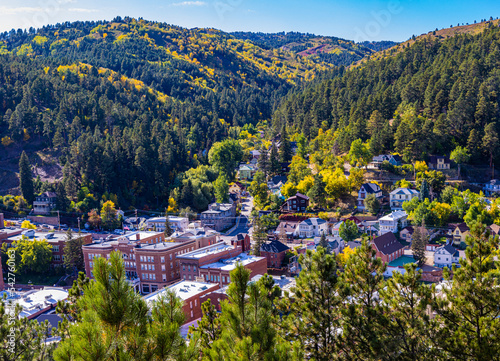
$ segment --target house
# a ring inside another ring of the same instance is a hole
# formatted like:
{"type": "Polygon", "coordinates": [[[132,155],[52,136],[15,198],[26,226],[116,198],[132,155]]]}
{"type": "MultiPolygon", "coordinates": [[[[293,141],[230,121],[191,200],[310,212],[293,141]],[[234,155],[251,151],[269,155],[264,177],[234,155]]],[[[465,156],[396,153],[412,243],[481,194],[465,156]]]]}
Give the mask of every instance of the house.
{"type": "Polygon", "coordinates": [[[56,197],[57,199],[56,193],[52,192],[45,192],[40,195],[41,196],[36,197],[35,201],[33,203],[33,213],[36,214],[49,214],[56,206],[56,197]]]}
{"type": "Polygon", "coordinates": [[[231,194],[235,194],[239,196],[245,188],[242,184],[238,182],[233,182],[229,188],[229,193],[231,194]]]}
{"type": "Polygon", "coordinates": [[[412,241],[412,237],[414,232],[414,230],[413,226],[406,226],[401,230],[399,234],[401,239],[406,240],[404,241],[410,242],[412,241]]]}
{"type": "Polygon", "coordinates": [[[213,229],[217,231],[221,231],[234,225],[236,218],[236,208],[235,203],[211,203],[207,211],[202,212],[200,217],[202,227],[207,227],[213,229]]]}
{"type": "Polygon", "coordinates": [[[389,232],[396,233],[401,229],[407,226],[407,215],[405,211],[393,211],[393,212],[379,219],[379,235],[389,232]]]}
{"type": "Polygon", "coordinates": [[[283,231],[286,235],[289,242],[292,242],[295,234],[295,231],[300,221],[286,221],[282,220],[276,229],[274,233],[275,237],[281,237],[279,236],[283,234],[283,231]]]}
{"type": "Polygon", "coordinates": [[[389,163],[393,165],[394,166],[401,166],[403,165],[403,161],[401,156],[397,154],[394,154],[389,156],[389,163]]]}
{"type": "Polygon", "coordinates": [[[297,194],[296,195],[289,198],[282,204],[281,209],[282,212],[302,212],[306,211],[306,210],[309,205],[309,197],[297,192],[297,194]]]}
{"type": "Polygon", "coordinates": [[[450,267],[454,264],[458,264],[460,258],[459,251],[449,244],[444,246],[437,248],[434,254],[434,263],[436,267],[450,267]]]}
{"type": "Polygon", "coordinates": [[[251,159],[255,159],[258,160],[259,156],[260,158],[261,152],[258,150],[252,150],[251,152],[250,150],[250,155],[251,159]]]}
{"type": "Polygon", "coordinates": [[[251,164],[244,164],[239,166],[238,173],[238,179],[243,180],[249,180],[253,179],[254,174],[258,171],[257,170],[255,166],[251,164]]]}
{"type": "MultiPolygon", "coordinates": [[[[175,232],[183,232],[188,228],[189,222],[188,218],[182,217],[173,216],[169,216],[168,219],[171,229],[175,232]]],[[[166,217],[155,217],[146,220],[146,224],[147,230],[153,231],[164,232],[165,230],[166,217]]]]}
{"type": "Polygon", "coordinates": [[[391,192],[390,195],[390,205],[392,210],[403,210],[402,206],[404,202],[409,201],[414,198],[419,196],[420,192],[416,190],[407,188],[397,188],[397,189],[391,192]]]}
{"type": "MultiPolygon", "coordinates": [[[[326,236],[326,240],[328,243],[328,247],[330,252],[337,255],[343,251],[344,247],[344,242],[343,240],[335,239],[335,238],[331,236],[326,236]]],[[[320,244],[321,237],[315,237],[314,240],[316,247],[320,244]]]]}
{"type": "Polygon", "coordinates": [[[392,155],[391,154],[387,155],[383,154],[385,155],[382,155],[374,156],[372,160],[368,165],[367,168],[370,169],[380,169],[381,166],[384,161],[388,162],[394,166],[400,166],[403,164],[401,156],[396,154],[392,155]]]}
{"type": "Polygon", "coordinates": [[[145,225],[147,219],[144,217],[126,217],[123,222],[123,226],[124,230],[134,230],[138,229],[142,226],[140,225],[145,225]]]}
{"type": "Polygon", "coordinates": [[[490,197],[494,195],[495,194],[500,194],[500,180],[496,179],[492,179],[487,184],[486,182],[483,188],[484,194],[488,197],[490,197]]]}
{"type": "Polygon", "coordinates": [[[267,268],[280,268],[282,265],[285,258],[286,253],[290,248],[281,242],[277,240],[270,241],[272,242],[265,243],[261,245],[260,254],[261,257],[265,257],[267,260],[267,268]]]}
{"type": "Polygon", "coordinates": [[[469,228],[466,223],[462,223],[457,225],[453,231],[453,244],[458,246],[461,244],[465,244],[466,237],[469,235],[469,228]]]}
{"type": "Polygon", "coordinates": [[[375,238],[372,242],[372,247],[376,252],[376,256],[386,263],[389,263],[396,259],[400,257],[404,254],[404,247],[397,239],[393,232],[389,232],[375,238]]]}
{"type": "Polygon", "coordinates": [[[287,177],[285,176],[273,176],[267,183],[269,189],[273,189],[279,187],[279,188],[287,182],[287,177]]]}
{"type": "Polygon", "coordinates": [[[365,208],[364,201],[369,194],[374,194],[376,198],[380,200],[383,198],[382,191],[378,185],[374,183],[364,183],[360,188],[359,193],[358,191],[357,205],[359,210],[364,210],[365,208]]]}
{"type": "Polygon", "coordinates": [[[445,156],[430,156],[429,159],[429,169],[436,170],[441,170],[450,169],[451,165],[451,162],[449,158],[445,156]]]}
{"type": "Polygon", "coordinates": [[[332,234],[334,239],[341,239],[340,234],[340,227],[344,222],[345,221],[341,221],[334,223],[331,227],[331,234],[332,234]]]}
{"type": "Polygon", "coordinates": [[[328,234],[328,222],[320,218],[309,218],[299,223],[295,231],[295,236],[302,238],[308,238],[320,236],[323,234],[328,234]]]}

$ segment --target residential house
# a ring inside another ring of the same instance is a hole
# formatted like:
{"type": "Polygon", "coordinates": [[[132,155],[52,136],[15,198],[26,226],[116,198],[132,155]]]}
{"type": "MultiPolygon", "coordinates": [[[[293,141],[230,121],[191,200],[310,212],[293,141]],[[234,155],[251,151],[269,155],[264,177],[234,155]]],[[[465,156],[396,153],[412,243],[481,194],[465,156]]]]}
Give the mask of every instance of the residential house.
{"type": "Polygon", "coordinates": [[[393,211],[393,212],[379,219],[379,235],[389,232],[396,233],[403,228],[407,226],[407,215],[405,211],[393,211]]]}
{"type": "Polygon", "coordinates": [[[495,194],[500,194],[500,180],[496,179],[493,179],[484,185],[483,189],[485,196],[490,197],[494,195],[495,194]]]}
{"type": "Polygon", "coordinates": [[[309,205],[309,197],[300,193],[297,193],[296,195],[289,198],[282,204],[281,209],[282,212],[287,212],[291,213],[296,212],[302,212],[306,211],[306,210],[309,205]]]}
{"type": "Polygon", "coordinates": [[[300,221],[286,221],[282,220],[276,229],[274,233],[275,237],[279,237],[281,236],[283,232],[287,234],[287,240],[292,243],[295,233],[295,231],[300,221]]]}
{"type": "Polygon", "coordinates": [[[400,166],[403,164],[401,156],[397,155],[398,154],[390,155],[392,154],[386,155],[382,155],[374,156],[372,160],[367,166],[368,169],[380,169],[381,166],[384,161],[388,162],[394,166],[400,166]]]}
{"type": "Polygon", "coordinates": [[[340,240],[341,239],[340,234],[340,227],[344,222],[345,221],[341,221],[334,223],[331,227],[331,233],[334,239],[340,240]]]}
{"type": "Polygon", "coordinates": [[[451,162],[449,158],[445,156],[430,156],[429,159],[429,169],[436,170],[443,170],[450,169],[451,167],[451,162]]]}
{"type": "Polygon", "coordinates": [[[390,205],[392,210],[403,210],[402,206],[404,202],[409,201],[414,198],[419,196],[420,192],[416,190],[408,188],[397,188],[397,189],[391,192],[390,195],[390,205]]]}
{"type": "Polygon", "coordinates": [[[308,238],[320,236],[323,234],[328,235],[328,222],[320,218],[309,218],[299,223],[295,231],[295,236],[302,238],[308,238]]]}
{"type": "Polygon", "coordinates": [[[262,153],[258,150],[254,150],[250,151],[250,158],[253,159],[258,160],[261,154],[262,153]]]}
{"type": "Polygon", "coordinates": [[[365,206],[364,201],[369,194],[374,194],[377,199],[381,200],[383,197],[382,191],[378,185],[374,183],[364,183],[360,188],[359,193],[358,191],[357,205],[359,210],[364,210],[365,206]]]}
{"type": "Polygon", "coordinates": [[[399,234],[401,239],[411,243],[414,231],[414,230],[413,226],[409,225],[411,226],[407,226],[402,229],[399,234]]]}
{"type": "Polygon", "coordinates": [[[146,224],[146,220],[148,220],[144,217],[128,217],[124,219],[123,224],[123,229],[128,231],[131,230],[135,230],[140,229],[141,225],[145,226],[146,224]]]}
{"type": "Polygon", "coordinates": [[[221,231],[234,225],[236,221],[236,207],[234,203],[211,203],[207,211],[202,212],[200,217],[201,221],[202,227],[207,227],[213,229],[217,231],[221,231]]]}
{"type": "MultiPolygon", "coordinates": [[[[170,226],[173,232],[181,232],[185,231],[188,227],[189,223],[189,219],[184,217],[170,216],[168,218],[170,226]]],[[[148,230],[153,231],[164,232],[165,230],[166,217],[155,217],[146,220],[146,226],[148,230]]]]}
{"type": "Polygon", "coordinates": [[[281,242],[277,240],[272,240],[271,242],[265,243],[261,245],[260,254],[261,257],[265,257],[267,261],[267,268],[280,268],[282,265],[285,258],[286,253],[290,248],[281,242]]]}
{"type": "Polygon", "coordinates": [[[454,264],[458,264],[460,256],[459,251],[452,246],[453,245],[447,244],[449,245],[442,246],[436,249],[434,255],[434,262],[435,266],[440,267],[450,267],[454,264]]]}
{"type": "Polygon", "coordinates": [[[462,245],[460,244],[465,244],[466,238],[470,233],[469,228],[466,223],[462,223],[457,225],[453,231],[453,244],[457,246],[462,245]]]}
{"type": "MultiPolygon", "coordinates": [[[[328,244],[329,251],[333,254],[333,253],[337,255],[343,251],[344,247],[344,241],[340,239],[337,239],[331,236],[327,236],[325,240],[329,243],[328,244]]],[[[321,237],[315,237],[314,240],[316,247],[320,244],[321,237]]]]}
{"type": "Polygon", "coordinates": [[[238,179],[243,180],[252,180],[254,175],[257,171],[257,169],[254,165],[250,164],[243,164],[239,166],[238,173],[238,179]]]}
{"type": "Polygon", "coordinates": [[[376,252],[376,256],[386,263],[392,262],[394,260],[400,257],[404,254],[404,247],[397,239],[393,232],[389,232],[375,238],[372,242],[372,246],[376,252]]]}
{"type": "Polygon", "coordinates": [[[33,203],[33,213],[36,214],[49,214],[56,206],[56,199],[57,197],[55,192],[45,192],[38,196],[36,197],[34,202],[33,203]]]}

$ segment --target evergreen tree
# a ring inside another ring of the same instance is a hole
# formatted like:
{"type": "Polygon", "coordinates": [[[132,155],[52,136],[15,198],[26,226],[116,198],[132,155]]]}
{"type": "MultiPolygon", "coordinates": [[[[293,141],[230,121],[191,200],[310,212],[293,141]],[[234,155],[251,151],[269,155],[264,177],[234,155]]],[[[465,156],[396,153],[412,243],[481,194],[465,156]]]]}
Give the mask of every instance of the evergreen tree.
{"type": "Polygon", "coordinates": [[[500,290],[498,278],[498,262],[496,258],[498,243],[498,239],[484,224],[476,223],[470,228],[470,235],[465,239],[468,245],[465,259],[460,259],[460,267],[453,266],[453,275],[445,268],[444,277],[449,283],[449,287],[443,287],[440,294],[434,298],[433,309],[437,312],[435,334],[431,339],[435,340],[435,346],[445,353],[445,359],[470,360],[496,360],[500,354],[500,327],[499,318],[500,290]]]}
{"type": "Polygon", "coordinates": [[[430,199],[429,187],[426,179],[423,179],[420,188],[420,192],[419,197],[420,201],[424,201],[426,199],[430,199]]]}
{"type": "Polygon", "coordinates": [[[341,326],[340,311],[342,304],[339,294],[339,285],[337,273],[337,267],[334,256],[327,253],[325,248],[319,248],[316,252],[307,251],[305,255],[300,255],[300,262],[302,269],[298,278],[293,297],[289,299],[291,312],[286,319],[285,328],[285,334],[290,341],[299,341],[303,348],[304,353],[312,359],[319,361],[328,361],[338,357],[339,353],[337,346],[337,341],[338,330],[341,326]]]}
{"type": "Polygon", "coordinates": [[[268,238],[264,223],[263,223],[262,219],[258,216],[254,218],[253,225],[252,239],[253,241],[252,250],[253,248],[252,253],[257,256],[260,256],[261,248],[262,245],[266,242],[268,238]]]}
{"type": "Polygon", "coordinates": [[[259,156],[257,164],[260,171],[263,172],[267,177],[267,175],[270,171],[270,163],[268,151],[264,144],[263,144],[260,150],[260,156],[259,156]]]}
{"type": "Polygon", "coordinates": [[[319,173],[318,173],[314,175],[314,182],[312,188],[309,190],[308,195],[312,200],[314,203],[320,207],[324,207],[326,203],[326,193],[325,189],[326,185],[324,181],[323,180],[323,176],[319,173]]]}
{"type": "Polygon", "coordinates": [[[490,123],[485,127],[484,132],[483,143],[483,147],[487,154],[489,154],[489,158],[490,168],[494,167],[493,166],[493,159],[497,151],[498,146],[499,142],[498,134],[496,130],[496,126],[495,123],[490,123]]]}
{"type": "Polygon", "coordinates": [[[347,243],[353,241],[357,236],[359,232],[358,228],[354,221],[350,220],[345,220],[341,225],[339,229],[339,234],[342,239],[347,243]]]}
{"type": "Polygon", "coordinates": [[[421,227],[417,226],[414,230],[412,237],[411,249],[413,253],[413,257],[419,266],[422,266],[426,261],[426,242],[427,244],[426,230],[424,226],[421,227]]]}
{"type": "Polygon", "coordinates": [[[280,163],[278,151],[276,146],[274,142],[273,141],[271,148],[271,150],[269,158],[269,171],[272,176],[277,175],[281,173],[281,165],[280,163]]]}
{"type": "Polygon", "coordinates": [[[206,352],[211,348],[212,343],[216,341],[220,338],[222,330],[220,323],[220,315],[217,311],[214,305],[212,304],[210,299],[202,303],[201,308],[203,317],[199,321],[196,327],[191,326],[189,331],[191,335],[199,333],[200,341],[200,348],[206,352]]]}
{"type": "Polygon", "coordinates": [[[326,237],[326,234],[324,233],[322,233],[318,245],[319,246],[323,248],[324,248],[327,253],[330,253],[330,247],[326,237]]]}
{"type": "Polygon", "coordinates": [[[164,234],[166,239],[170,237],[174,232],[172,228],[169,220],[169,216],[167,212],[165,212],[165,225],[164,234]]]}
{"type": "Polygon", "coordinates": [[[56,188],[56,208],[61,211],[65,211],[70,207],[70,203],[66,195],[66,191],[64,186],[62,182],[58,182],[56,188]]]}
{"type": "Polygon", "coordinates": [[[66,233],[66,240],[64,250],[64,257],[63,262],[65,266],[68,270],[73,270],[76,276],[78,271],[84,271],[85,269],[84,255],[83,254],[82,247],[85,243],[84,242],[84,238],[79,233],[77,237],[74,237],[72,230],[69,227],[66,233]]]}
{"type": "Polygon", "coordinates": [[[467,148],[459,146],[458,146],[451,152],[450,157],[450,159],[457,163],[458,167],[458,175],[460,179],[461,173],[461,165],[469,160],[470,156],[471,155],[467,152],[467,148]]]}
{"type": "Polygon", "coordinates": [[[279,159],[281,163],[286,163],[291,162],[293,155],[285,124],[284,124],[281,131],[280,145],[279,152],[279,159]]]}
{"type": "Polygon", "coordinates": [[[23,151],[20,158],[19,165],[19,171],[20,187],[21,193],[23,197],[29,204],[33,203],[35,197],[34,193],[34,189],[33,176],[31,166],[28,157],[24,151],[23,151]]]}
{"type": "Polygon", "coordinates": [[[367,211],[373,214],[377,214],[380,209],[381,203],[380,205],[380,201],[376,198],[375,194],[368,194],[365,199],[364,202],[365,207],[367,211]]]}
{"type": "Polygon", "coordinates": [[[214,183],[214,189],[217,203],[227,203],[229,199],[229,187],[227,179],[225,175],[221,173],[214,183]]]}

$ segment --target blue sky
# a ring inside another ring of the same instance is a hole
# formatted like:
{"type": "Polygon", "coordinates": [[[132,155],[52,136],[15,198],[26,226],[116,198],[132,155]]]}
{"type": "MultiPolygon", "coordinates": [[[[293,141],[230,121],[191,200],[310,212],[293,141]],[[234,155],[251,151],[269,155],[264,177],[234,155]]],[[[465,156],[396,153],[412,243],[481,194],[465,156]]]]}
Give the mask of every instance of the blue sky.
{"type": "Polygon", "coordinates": [[[386,40],[403,41],[412,36],[459,23],[472,23],[491,16],[500,18],[500,1],[490,0],[479,1],[449,0],[434,1],[428,0],[392,0],[388,1],[366,0],[310,0],[306,2],[293,0],[155,0],[128,1],[123,0],[21,0],[0,0],[0,31],[7,31],[13,28],[21,28],[38,27],[63,21],[111,19],[118,15],[123,16],[141,17],[145,19],[165,22],[190,28],[195,27],[212,27],[226,31],[258,31],[267,32],[296,31],[335,36],[357,41],[370,40],[386,40]]]}

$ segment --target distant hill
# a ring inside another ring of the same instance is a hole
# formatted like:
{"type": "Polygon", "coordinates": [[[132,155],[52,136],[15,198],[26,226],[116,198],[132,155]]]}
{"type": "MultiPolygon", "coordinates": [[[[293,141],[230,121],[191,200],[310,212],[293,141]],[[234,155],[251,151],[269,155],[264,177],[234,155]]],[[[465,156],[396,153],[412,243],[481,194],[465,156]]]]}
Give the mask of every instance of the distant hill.
{"type": "Polygon", "coordinates": [[[250,41],[264,48],[271,49],[279,49],[296,53],[302,57],[306,57],[334,65],[348,65],[365,57],[372,54],[377,51],[386,49],[395,45],[397,43],[390,41],[356,43],[352,41],[334,37],[322,36],[306,33],[292,32],[270,33],[234,32],[230,33],[237,38],[250,41]]]}

